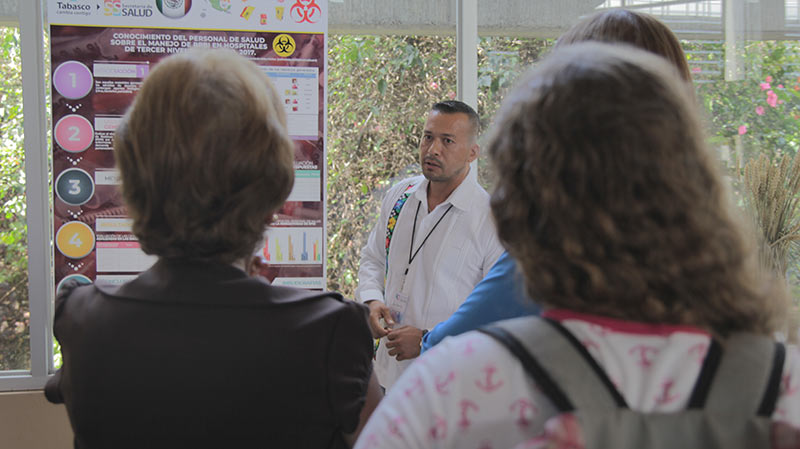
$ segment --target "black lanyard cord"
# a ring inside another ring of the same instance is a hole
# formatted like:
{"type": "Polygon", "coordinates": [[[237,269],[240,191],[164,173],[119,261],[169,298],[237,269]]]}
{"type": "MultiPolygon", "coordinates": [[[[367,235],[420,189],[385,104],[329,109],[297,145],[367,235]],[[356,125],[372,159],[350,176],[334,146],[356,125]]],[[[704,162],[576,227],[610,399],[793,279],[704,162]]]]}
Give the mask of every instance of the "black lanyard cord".
{"type": "Polygon", "coordinates": [[[413,248],[415,237],[416,226],[418,217],[418,213],[420,209],[421,202],[419,202],[415,213],[415,217],[414,224],[412,230],[411,242],[409,250],[409,257],[408,266],[406,267],[405,274],[407,274],[410,266],[413,261],[430,236],[438,226],[444,218],[453,207],[452,203],[448,208],[442,215],[428,233],[416,251],[413,251],[413,248]]]}

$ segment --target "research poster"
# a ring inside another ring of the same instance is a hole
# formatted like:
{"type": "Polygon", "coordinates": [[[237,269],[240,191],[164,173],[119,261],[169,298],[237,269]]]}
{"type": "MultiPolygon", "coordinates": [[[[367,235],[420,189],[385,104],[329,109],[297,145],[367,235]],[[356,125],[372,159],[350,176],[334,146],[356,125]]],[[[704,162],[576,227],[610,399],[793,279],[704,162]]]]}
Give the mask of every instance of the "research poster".
{"type": "Polygon", "coordinates": [[[266,233],[263,247],[255,252],[267,264],[261,274],[274,284],[321,290],[325,287],[325,161],[327,0],[47,0],[47,18],[50,29],[51,60],[54,256],[56,289],[68,278],[84,283],[123,284],[151,266],[156,258],[143,252],[135,236],[119,190],[120,177],[114,165],[113,134],[150,70],[164,57],[194,48],[229,48],[249,58],[262,68],[278,91],[288,117],[288,129],[295,146],[295,184],[289,198],[266,233]]]}

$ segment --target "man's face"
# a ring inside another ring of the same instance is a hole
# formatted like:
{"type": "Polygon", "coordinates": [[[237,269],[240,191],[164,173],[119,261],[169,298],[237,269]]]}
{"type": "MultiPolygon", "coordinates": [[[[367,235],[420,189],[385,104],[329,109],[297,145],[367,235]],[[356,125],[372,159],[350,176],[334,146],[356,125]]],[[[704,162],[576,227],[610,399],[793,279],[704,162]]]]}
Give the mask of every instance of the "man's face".
{"type": "Polygon", "coordinates": [[[474,139],[469,117],[463,113],[445,113],[438,111],[431,111],[426,122],[420,145],[420,163],[425,177],[432,182],[448,182],[456,180],[466,173],[469,163],[478,156],[478,146],[474,139]]]}

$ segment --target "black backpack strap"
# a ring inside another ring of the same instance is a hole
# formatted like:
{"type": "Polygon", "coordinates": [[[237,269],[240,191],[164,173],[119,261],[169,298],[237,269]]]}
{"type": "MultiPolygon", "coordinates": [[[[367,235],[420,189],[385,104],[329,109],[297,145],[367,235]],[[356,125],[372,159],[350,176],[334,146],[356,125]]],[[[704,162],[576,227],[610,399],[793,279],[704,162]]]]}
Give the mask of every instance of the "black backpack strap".
{"type": "Polygon", "coordinates": [[[581,351],[582,345],[573,338],[571,342],[569,331],[565,334],[551,323],[537,316],[528,316],[494,323],[491,328],[500,328],[517,341],[508,345],[509,340],[502,332],[481,330],[496,339],[505,346],[516,356],[538,385],[563,412],[574,409],[605,411],[625,407],[623,399],[622,405],[615,395],[621,397],[613,386],[599,366],[593,367],[594,359],[585,350],[581,351]],[[596,376],[587,375],[587,373],[599,371],[604,374],[596,376]]]}
{"type": "Polygon", "coordinates": [[[722,355],[721,345],[715,339],[711,339],[709,347],[706,353],[700,373],[694,386],[687,407],[689,409],[700,409],[704,407],[712,381],[717,371],[722,355]]]}
{"type": "Polygon", "coordinates": [[[757,413],[758,416],[770,417],[774,413],[777,401],[779,396],[786,354],[785,347],[781,342],[775,342],[775,348],[772,368],[766,390],[763,397],[757,413]]]}
{"type": "Polygon", "coordinates": [[[500,327],[494,326],[479,328],[479,331],[492,337],[505,346],[519,361],[528,374],[533,379],[540,390],[552,401],[556,408],[561,413],[574,411],[574,407],[565,394],[558,385],[533,357],[512,334],[500,327]]]}
{"type": "Polygon", "coordinates": [[[595,373],[600,381],[605,385],[618,407],[623,408],[629,408],[625,400],[606,373],[589,352],[584,345],[579,342],[575,336],[571,333],[559,322],[548,318],[543,318],[546,322],[554,327],[573,347],[582,357],[592,369],[595,373]]]}
{"type": "Polygon", "coordinates": [[[741,413],[747,416],[770,416],[773,412],[778,398],[785,357],[785,347],[768,337],[751,334],[734,334],[723,343],[724,347],[717,374],[709,389],[705,409],[729,414],[734,413],[741,413]]]}

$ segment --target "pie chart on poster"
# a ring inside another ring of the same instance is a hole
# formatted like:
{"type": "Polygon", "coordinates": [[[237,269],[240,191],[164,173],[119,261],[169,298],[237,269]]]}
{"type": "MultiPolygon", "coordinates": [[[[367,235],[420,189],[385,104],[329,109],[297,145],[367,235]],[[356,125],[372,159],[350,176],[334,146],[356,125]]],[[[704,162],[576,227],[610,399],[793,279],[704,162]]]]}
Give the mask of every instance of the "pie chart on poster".
{"type": "Polygon", "coordinates": [[[68,99],[73,100],[82,98],[89,94],[93,86],[93,76],[89,68],[81,62],[75,61],[68,61],[59,65],[53,73],[53,83],[58,93],[68,99]]]}
{"type": "Polygon", "coordinates": [[[92,144],[94,135],[94,129],[88,119],[76,114],[71,114],[63,117],[58,121],[55,127],[55,139],[58,145],[66,151],[73,153],[79,153],[84,151],[92,144]]]}

